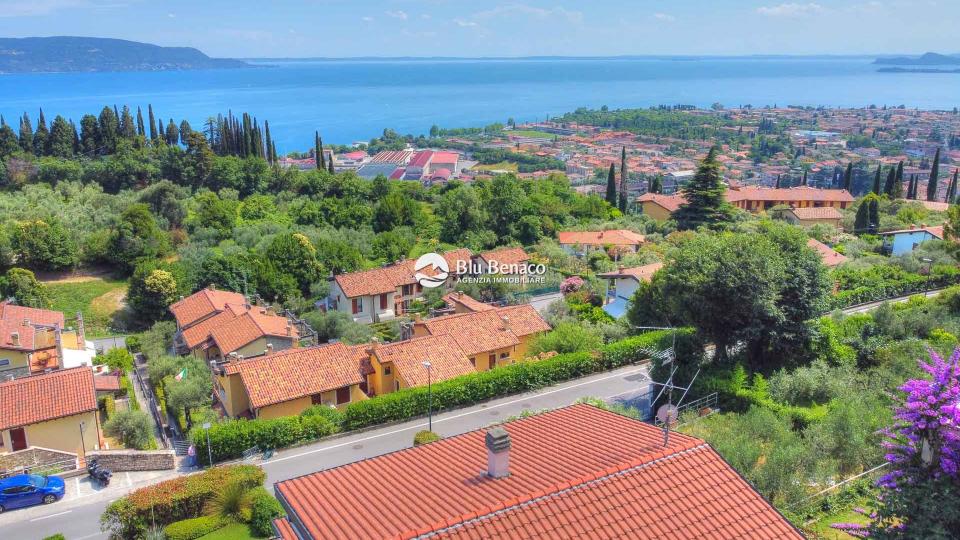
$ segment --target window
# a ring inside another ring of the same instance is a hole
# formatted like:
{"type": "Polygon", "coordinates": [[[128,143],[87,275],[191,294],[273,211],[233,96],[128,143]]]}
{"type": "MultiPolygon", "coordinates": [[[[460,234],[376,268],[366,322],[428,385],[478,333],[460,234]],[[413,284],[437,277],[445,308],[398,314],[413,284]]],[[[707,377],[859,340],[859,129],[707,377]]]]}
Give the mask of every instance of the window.
{"type": "Polygon", "coordinates": [[[504,352],[506,353],[500,353],[500,359],[505,359],[509,357],[509,353],[504,352]]]}
{"type": "Polygon", "coordinates": [[[474,357],[470,357],[469,360],[471,364],[475,367],[476,367],[476,358],[474,357]]]}
{"type": "Polygon", "coordinates": [[[311,397],[311,404],[314,405],[322,404],[322,398],[320,393],[316,393],[318,394],[312,394],[311,397]]]}
{"type": "Polygon", "coordinates": [[[383,371],[385,376],[389,376],[393,373],[392,372],[391,366],[384,366],[383,371]]]}
{"type": "Polygon", "coordinates": [[[352,299],[352,312],[353,314],[357,314],[362,312],[362,303],[361,299],[357,298],[353,298],[355,299],[352,299]]]}
{"type": "Polygon", "coordinates": [[[381,310],[383,310],[387,309],[387,293],[386,295],[385,293],[380,295],[380,299],[379,306],[381,310]]]}
{"type": "Polygon", "coordinates": [[[10,359],[0,359],[0,367],[7,366],[11,365],[10,364],[10,359]]]}
{"type": "Polygon", "coordinates": [[[397,392],[400,388],[399,381],[395,381],[395,390],[397,390],[397,392]]]}
{"type": "Polygon", "coordinates": [[[336,402],[338,405],[348,403],[350,402],[350,386],[337,389],[336,394],[336,402]]]}
{"type": "Polygon", "coordinates": [[[403,285],[402,288],[402,295],[404,296],[408,296],[412,294],[413,290],[411,285],[403,285]]]}

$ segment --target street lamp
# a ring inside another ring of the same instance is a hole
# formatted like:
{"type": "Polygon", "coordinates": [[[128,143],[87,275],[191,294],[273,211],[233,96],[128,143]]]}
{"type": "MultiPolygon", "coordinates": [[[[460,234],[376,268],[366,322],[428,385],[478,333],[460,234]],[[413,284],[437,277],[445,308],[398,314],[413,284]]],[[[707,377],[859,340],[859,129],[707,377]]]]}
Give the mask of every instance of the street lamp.
{"type": "Polygon", "coordinates": [[[206,433],[206,437],[208,452],[209,466],[211,467],[213,466],[212,455],[212,451],[210,443],[209,430],[211,426],[211,422],[205,422],[202,426],[206,433]]]}
{"type": "Polygon", "coordinates": [[[428,430],[432,432],[432,379],[431,377],[432,365],[430,361],[424,361],[423,364],[427,371],[428,383],[428,430]]]}

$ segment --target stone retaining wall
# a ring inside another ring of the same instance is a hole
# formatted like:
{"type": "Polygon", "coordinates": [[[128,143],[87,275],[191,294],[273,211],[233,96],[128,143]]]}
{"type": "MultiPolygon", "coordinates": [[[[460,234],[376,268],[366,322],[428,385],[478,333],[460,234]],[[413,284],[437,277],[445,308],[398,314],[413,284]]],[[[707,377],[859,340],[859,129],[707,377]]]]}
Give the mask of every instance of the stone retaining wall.
{"type": "Polygon", "coordinates": [[[96,458],[101,466],[114,472],[131,471],[171,470],[176,468],[176,461],[174,452],[170,450],[142,451],[136,450],[102,450],[86,454],[88,460],[96,458]]]}
{"type": "Polygon", "coordinates": [[[47,468],[54,468],[55,472],[76,469],[76,454],[38,447],[31,447],[24,450],[6,454],[0,454],[0,476],[6,473],[18,474],[26,468],[35,469],[39,472],[43,472],[47,468]]]}

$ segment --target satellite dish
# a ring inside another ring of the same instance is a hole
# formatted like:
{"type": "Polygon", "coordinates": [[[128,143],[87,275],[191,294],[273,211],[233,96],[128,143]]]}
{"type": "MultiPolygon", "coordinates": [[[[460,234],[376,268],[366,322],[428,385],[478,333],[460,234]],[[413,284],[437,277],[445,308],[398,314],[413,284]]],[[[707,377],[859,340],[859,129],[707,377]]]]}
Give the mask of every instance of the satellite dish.
{"type": "Polygon", "coordinates": [[[656,417],[662,424],[671,425],[677,422],[678,416],[678,409],[676,406],[669,404],[665,404],[658,408],[656,415],[656,417]]]}

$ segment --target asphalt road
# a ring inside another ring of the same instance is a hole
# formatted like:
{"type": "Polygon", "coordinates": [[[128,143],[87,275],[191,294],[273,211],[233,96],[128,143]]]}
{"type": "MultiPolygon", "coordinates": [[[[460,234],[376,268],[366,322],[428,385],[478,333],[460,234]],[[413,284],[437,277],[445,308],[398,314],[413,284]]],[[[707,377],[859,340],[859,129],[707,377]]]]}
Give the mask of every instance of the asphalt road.
{"type": "MultiPolygon", "coordinates": [[[[611,402],[633,404],[650,390],[646,366],[630,366],[624,368],[571,381],[534,392],[506,397],[478,405],[433,415],[433,430],[444,436],[456,435],[493,424],[528,411],[551,409],[571,404],[584,397],[599,397],[611,402]]],[[[370,430],[279,452],[266,462],[255,462],[266,470],[268,488],[278,481],[345,464],[412,446],[414,434],[428,425],[426,418],[370,430]]],[[[65,500],[51,505],[11,511],[0,516],[0,538],[19,540],[39,539],[57,533],[63,533],[68,540],[86,540],[108,538],[99,528],[99,517],[114,496],[109,498],[104,494],[81,499],[65,500]]]]}

